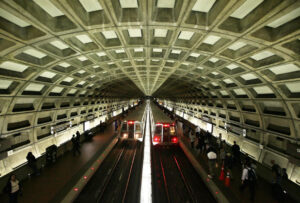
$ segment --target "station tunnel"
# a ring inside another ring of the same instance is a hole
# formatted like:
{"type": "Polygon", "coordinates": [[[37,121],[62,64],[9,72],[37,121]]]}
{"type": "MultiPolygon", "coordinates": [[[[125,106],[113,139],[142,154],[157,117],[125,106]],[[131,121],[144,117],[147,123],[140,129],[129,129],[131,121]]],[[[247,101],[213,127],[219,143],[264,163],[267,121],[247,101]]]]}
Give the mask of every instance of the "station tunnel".
{"type": "MultiPolygon", "coordinates": [[[[230,151],[235,142],[240,148],[241,157],[247,157],[256,167],[257,181],[255,202],[298,202],[300,189],[300,25],[300,1],[296,0],[2,0],[0,6],[0,202],[10,201],[4,191],[12,174],[16,175],[24,191],[23,197],[18,197],[19,202],[81,202],[91,194],[87,189],[89,184],[97,188],[98,181],[91,182],[98,168],[110,167],[107,161],[114,150],[124,147],[131,149],[141,145],[134,155],[141,165],[137,167],[134,158],[130,167],[139,171],[132,179],[136,180],[133,187],[129,177],[125,189],[138,197],[115,198],[112,202],[181,202],[198,202],[197,195],[202,194],[208,197],[202,202],[247,202],[249,194],[240,192],[240,181],[244,166],[239,164],[230,172],[231,186],[226,186],[219,178],[219,171],[223,169],[224,163],[219,163],[216,178],[206,177],[209,173],[206,154],[199,155],[197,147],[198,136],[196,128],[212,136],[212,143],[223,142],[230,151]],[[175,198],[176,190],[171,192],[163,183],[173,174],[160,174],[162,179],[155,180],[155,163],[158,168],[163,165],[158,154],[173,157],[178,168],[182,165],[182,171],[176,171],[173,176],[182,176],[181,183],[186,186],[187,197],[175,198]],[[174,125],[175,137],[164,138],[170,142],[176,142],[177,148],[168,147],[154,147],[153,142],[164,140],[155,134],[157,125],[162,125],[162,132],[174,125]],[[143,199],[143,168],[152,167],[152,191],[147,199],[143,199]],[[286,173],[286,180],[279,183],[282,196],[275,198],[273,186],[277,184],[274,174],[274,164],[286,173]],[[82,155],[72,156],[72,136],[77,132],[83,136],[79,139],[82,155]],[[34,175],[26,157],[30,151],[35,156],[39,173],[34,175]],[[168,116],[173,122],[155,121],[155,108],[168,116]],[[135,122],[126,117],[142,110],[141,126],[136,127],[135,122]],[[144,144],[123,143],[122,134],[136,139],[143,137],[139,142],[144,144]],[[185,170],[195,174],[203,183],[193,183],[192,178],[183,176],[185,170]],[[122,126],[126,121],[129,130],[131,120],[134,125],[134,133],[122,133],[122,126]],[[195,148],[190,143],[193,132],[197,134],[195,148]],[[163,199],[155,198],[159,195],[160,190],[167,192],[163,199]],[[49,166],[47,160],[54,152],[55,156],[49,166]],[[194,186],[203,189],[202,193],[193,191],[194,186]],[[29,194],[30,188],[35,188],[37,194],[29,194]],[[271,188],[263,192],[257,192],[266,186],[271,188]],[[143,129],[137,133],[138,127],[143,129]]],[[[114,193],[100,192],[94,189],[106,199],[114,198],[114,193]]],[[[131,161],[121,157],[121,162],[131,161]]],[[[217,148],[218,160],[220,155],[217,148]]]]}

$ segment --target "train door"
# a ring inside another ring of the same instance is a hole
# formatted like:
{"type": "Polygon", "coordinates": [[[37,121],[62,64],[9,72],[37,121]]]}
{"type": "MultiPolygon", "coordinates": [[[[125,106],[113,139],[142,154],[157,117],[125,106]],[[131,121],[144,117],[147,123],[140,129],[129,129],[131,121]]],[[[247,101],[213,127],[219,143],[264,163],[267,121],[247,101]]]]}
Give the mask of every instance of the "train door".
{"type": "Polygon", "coordinates": [[[162,142],[163,136],[162,138],[163,132],[163,124],[156,124],[155,129],[153,140],[153,144],[157,144],[161,142],[162,142]]]}
{"type": "Polygon", "coordinates": [[[170,134],[170,124],[163,124],[163,143],[169,143],[171,141],[170,134]]]}
{"type": "Polygon", "coordinates": [[[128,121],[128,138],[130,139],[134,139],[134,121],[128,121]]]}

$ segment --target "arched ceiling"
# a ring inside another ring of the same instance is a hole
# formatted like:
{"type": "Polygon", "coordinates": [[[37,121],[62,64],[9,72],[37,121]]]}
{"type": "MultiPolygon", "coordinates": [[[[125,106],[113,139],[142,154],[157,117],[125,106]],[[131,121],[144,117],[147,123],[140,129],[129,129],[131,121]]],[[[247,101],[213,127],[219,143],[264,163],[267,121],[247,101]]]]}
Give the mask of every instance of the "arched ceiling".
{"type": "Polygon", "coordinates": [[[29,96],[51,98],[102,96],[137,97],[144,95],[153,95],[159,97],[206,99],[235,102],[241,108],[254,105],[259,114],[266,114],[265,108],[271,106],[272,111],[284,112],[284,116],[294,120],[293,129],[299,128],[300,107],[299,28],[300,1],[294,0],[122,0],[5,0],[0,2],[0,24],[1,28],[0,41],[1,60],[0,67],[0,98],[28,97],[29,96]]]}

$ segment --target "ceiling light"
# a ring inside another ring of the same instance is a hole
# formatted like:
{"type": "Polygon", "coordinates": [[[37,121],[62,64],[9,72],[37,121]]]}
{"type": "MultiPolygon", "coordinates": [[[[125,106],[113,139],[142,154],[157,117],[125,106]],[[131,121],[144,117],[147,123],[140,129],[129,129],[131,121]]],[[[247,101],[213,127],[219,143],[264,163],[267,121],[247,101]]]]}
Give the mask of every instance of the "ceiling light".
{"type": "Polygon", "coordinates": [[[246,16],[253,10],[263,2],[265,0],[246,0],[240,7],[233,12],[230,16],[234,18],[242,19],[246,16]]]}
{"type": "Polygon", "coordinates": [[[123,49],[119,49],[117,50],[114,51],[118,54],[121,53],[125,53],[125,50],[123,49]]]}
{"type": "Polygon", "coordinates": [[[72,65],[68,64],[70,63],[63,62],[57,65],[64,67],[65,68],[66,68],[72,65]]]}
{"type": "Polygon", "coordinates": [[[116,31],[102,31],[102,33],[106,40],[107,39],[113,39],[117,38],[117,36],[115,32],[116,31]]]}
{"type": "Polygon", "coordinates": [[[121,8],[138,8],[138,5],[137,0],[119,0],[120,2],[121,8]]]}
{"type": "Polygon", "coordinates": [[[134,52],[143,52],[143,48],[134,48],[134,52]]]}
{"type": "Polygon", "coordinates": [[[92,41],[92,40],[88,35],[84,34],[80,35],[77,35],[76,38],[80,41],[85,44],[93,42],[92,41]]]}
{"type": "Polygon", "coordinates": [[[191,53],[190,56],[195,57],[196,57],[196,58],[200,56],[200,54],[198,53],[191,53]]]}
{"type": "Polygon", "coordinates": [[[210,11],[211,8],[214,4],[216,0],[197,0],[192,9],[193,11],[204,12],[206,13],[210,11]]]}
{"type": "Polygon", "coordinates": [[[153,48],[153,52],[162,52],[162,49],[160,48],[153,48]]]}
{"type": "Polygon", "coordinates": [[[257,61],[270,57],[274,55],[276,55],[270,51],[263,51],[261,52],[260,52],[250,57],[251,58],[257,61]]]}
{"type": "Polygon", "coordinates": [[[222,38],[221,37],[213,35],[210,35],[206,37],[203,41],[204,43],[208,44],[213,45],[218,41],[222,38]]]}
{"type": "Polygon", "coordinates": [[[33,1],[52,17],[56,17],[64,15],[50,0],[33,0],[33,1]]]}
{"type": "Polygon", "coordinates": [[[157,7],[160,8],[174,8],[175,2],[175,0],[158,0],[157,3],[157,7]]]}
{"type": "Polygon", "coordinates": [[[58,40],[56,40],[51,42],[50,43],[50,44],[61,50],[63,50],[69,48],[69,46],[62,42],[58,40]]]}
{"type": "Polygon", "coordinates": [[[79,1],[84,8],[87,12],[91,12],[96,11],[103,10],[102,6],[100,5],[98,0],[79,0],[79,1]]]}
{"type": "Polygon", "coordinates": [[[154,29],[154,37],[161,37],[165,38],[167,36],[168,30],[166,29],[154,29]]]}
{"type": "Polygon", "coordinates": [[[35,49],[29,48],[31,49],[28,49],[22,52],[25,53],[39,59],[45,58],[43,57],[48,56],[42,52],[39,51],[35,49]]]}
{"type": "Polygon", "coordinates": [[[183,51],[179,50],[174,49],[174,50],[171,51],[171,53],[175,54],[179,54],[183,51]]]}
{"type": "Polygon", "coordinates": [[[242,42],[235,42],[235,43],[229,46],[228,49],[230,49],[234,51],[235,51],[247,45],[246,43],[242,42]]]}
{"type": "Polygon", "coordinates": [[[6,61],[2,63],[1,63],[0,67],[3,69],[9,70],[17,72],[21,72],[25,71],[28,67],[29,66],[17,63],[10,61],[6,61]]]}
{"type": "Polygon", "coordinates": [[[0,16],[5,19],[20,27],[26,27],[31,25],[20,18],[16,16],[1,8],[0,9],[0,16]]]}
{"type": "Polygon", "coordinates": [[[84,56],[80,56],[79,58],[78,56],[78,60],[82,61],[86,61],[87,59],[88,58],[84,56]]]}
{"type": "Polygon", "coordinates": [[[142,37],[142,34],[141,29],[128,29],[129,36],[132,38],[135,38],[142,37]]]}
{"type": "Polygon", "coordinates": [[[178,39],[186,40],[190,40],[194,34],[194,32],[188,31],[181,31],[178,37],[178,39]]]}

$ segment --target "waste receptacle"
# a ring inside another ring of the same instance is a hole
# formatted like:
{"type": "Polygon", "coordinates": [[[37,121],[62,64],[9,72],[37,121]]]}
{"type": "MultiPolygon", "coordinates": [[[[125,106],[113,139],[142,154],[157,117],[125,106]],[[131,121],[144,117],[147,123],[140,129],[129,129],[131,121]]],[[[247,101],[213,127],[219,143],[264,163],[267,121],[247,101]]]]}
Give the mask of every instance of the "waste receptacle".
{"type": "Polygon", "coordinates": [[[51,165],[51,164],[56,162],[57,158],[57,147],[56,145],[52,145],[46,148],[46,165],[51,165]]]}

